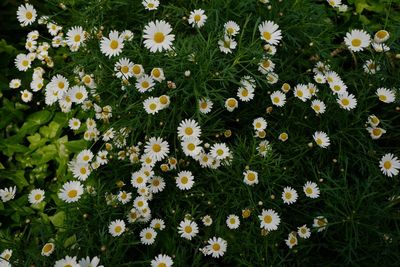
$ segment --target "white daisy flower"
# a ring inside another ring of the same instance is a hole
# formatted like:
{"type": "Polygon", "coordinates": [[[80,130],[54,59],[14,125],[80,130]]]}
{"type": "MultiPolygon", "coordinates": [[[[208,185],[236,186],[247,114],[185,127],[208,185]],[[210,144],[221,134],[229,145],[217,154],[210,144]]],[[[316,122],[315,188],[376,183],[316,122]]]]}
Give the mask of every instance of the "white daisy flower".
{"type": "Polygon", "coordinates": [[[145,47],[154,53],[157,52],[161,52],[164,50],[170,50],[172,47],[172,43],[175,39],[175,35],[171,33],[172,29],[170,24],[162,20],[156,20],[148,23],[145,27],[143,31],[143,35],[145,47]]]}
{"type": "Polygon", "coordinates": [[[154,84],[155,86],[154,80],[149,76],[145,74],[138,78],[136,83],[135,86],[138,90],[140,93],[151,92],[154,88],[154,84]]]}
{"type": "Polygon", "coordinates": [[[250,87],[239,87],[237,94],[238,98],[242,101],[247,102],[253,99],[254,97],[254,91],[255,91],[253,87],[249,86],[250,87]]]}
{"type": "Polygon", "coordinates": [[[226,36],[223,37],[223,39],[219,40],[218,43],[220,51],[226,54],[231,53],[232,53],[232,49],[233,50],[236,48],[237,44],[237,42],[232,38],[226,35],[226,36]]]}
{"type": "Polygon", "coordinates": [[[379,88],[376,90],[376,94],[379,98],[379,100],[385,103],[391,103],[395,101],[395,95],[394,91],[386,88],[381,87],[383,88],[379,88]]]}
{"type": "Polygon", "coordinates": [[[121,36],[123,37],[124,41],[132,41],[134,35],[132,31],[128,30],[123,30],[125,31],[121,32],[121,36]]]}
{"type": "Polygon", "coordinates": [[[115,220],[110,223],[108,229],[109,229],[109,233],[114,237],[119,236],[123,234],[126,228],[125,223],[123,220],[118,220],[120,219],[116,220],[115,220]]]}
{"type": "Polygon", "coordinates": [[[96,256],[92,258],[92,261],[88,255],[86,258],[82,258],[79,262],[79,266],[82,267],[105,267],[102,265],[97,265],[100,263],[100,259],[96,256]]]}
{"type": "Polygon", "coordinates": [[[132,198],[132,193],[128,193],[125,191],[120,191],[118,194],[117,198],[119,202],[120,201],[123,204],[125,204],[129,202],[132,198]]]}
{"type": "Polygon", "coordinates": [[[161,111],[161,104],[159,100],[159,98],[153,97],[149,97],[143,101],[143,106],[145,110],[148,114],[156,114],[160,109],[161,111]]]}
{"type": "Polygon", "coordinates": [[[17,18],[22,27],[24,27],[33,23],[34,22],[35,22],[37,16],[37,12],[36,11],[32,5],[27,3],[27,4],[19,6],[17,12],[17,18]]]}
{"type": "Polygon", "coordinates": [[[154,258],[151,262],[151,267],[171,267],[173,265],[173,261],[171,257],[167,255],[163,254],[160,254],[154,258]]]}
{"type": "Polygon", "coordinates": [[[211,148],[210,152],[212,157],[216,159],[221,160],[225,159],[231,156],[230,150],[226,145],[225,143],[215,143],[211,148]]]}
{"type": "Polygon", "coordinates": [[[380,121],[378,117],[374,115],[370,115],[368,118],[367,123],[368,123],[373,127],[377,127],[379,125],[380,121]]]}
{"type": "Polygon", "coordinates": [[[298,241],[295,233],[293,234],[294,233],[289,233],[288,237],[285,241],[286,245],[291,249],[296,245],[298,244],[298,241]]]}
{"type": "Polygon", "coordinates": [[[329,83],[330,88],[334,94],[338,95],[347,92],[347,87],[343,81],[339,80],[332,81],[334,82],[329,83]]]}
{"type": "Polygon", "coordinates": [[[304,186],[303,185],[303,190],[306,196],[314,199],[319,197],[320,193],[320,191],[318,185],[316,183],[309,181],[308,180],[304,186]]]}
{"type": "Polygon", "coordinates": [[[281,34],[281,30],[279,30],[279,26],[272,21],[264,21],[264,22],[260,24],[258,28],[261,36],[261,39],[272,45],[276,45],[279,44],[279,43],[282,38],[281,34]]]}
{"type": "Polygon", "coordinates": [[[150,224],[150,227],[154,228],[152,229],[163,231],[161,230],[165,229],[165,224],[164,220],[160,219],[153,219],[150,224]]]}
{"type": "Polygon", "coordinates": [[[135,171],[137,172],[133,172],[131,176],[131,182],[132,186],[136,188],[140,188],[145,187],[148,180],[148,177],[141,171],[135,171]]]}
{"type": "Polygon", "coordinates": [[[374,74],[378,71],[380,70],[380,66],[374,61],[370,59],[371,60],[367,60],[363,66],[364,72],[368,74],[374,74]]]}
{"type": "Polygon", "coordinates": [[[44,79],[40,78],[36,78],[35,80],[34,78],[30,84],[30,88],[31,88],[33,92],[36,92],[42,89],[44,84],[44,79]]]}
{"type": "Polygon", "coordinates": [[[279,215],[274,210],[270,209],[267,210],[263,209],[262,212],[262,214],[258,216],[261,222],[260,227],[261,228],[262,228],[269,231],[277,230],[281,220],[280,219],[279,215]]]}
{"type": "Polygon", "coordinates": [[[140,64],[134,64],[131,69],[132,74],[133,72],[134,77],[138,79],[139,78],[143,75],[145,71],[144,70],[143,66],[140,64]]]}
{"type": "Polygon", "coordinates": [[[282,132],[284,133],[281,133],[278,137],[279,140],[283,142],[287,141],[288,139],[288,134],[286,132],[282,132]]]}
{"type": "Polygon", "coordinates": [[[83,86],[72,86],[68,92],[69,97],[70,96],[72,102],[79,104],[81,104],[87,99],[88,95],[88,93],[85,87],[83,86]]]}
{"type": "Polygon", "coordinates": [[[275,65],[271,60],[267,58],[263,58],[258,65],[259,65],[258,70],[259,71],[263,74],[267,74],[274,71],[275,65]]]}
{"type": "Polygon", "coordinates": [[[243,172],[244,177],[243,182],[248,185],[251,185],[258,184],[258,173],[254,171],[248,170],[247,170],[243,172]]]}
{"type": "Polygon", "coordinates": [[[43,201],[45,197],[45,195],[44,197],[45,191],[40,189],[34,189],[32,190],[31,190],[28,196],[28,199],[29,203],[33,204],[37,204],[43,201]]]}
{"type": "Polygon", "coordinates": [[[210,112],[213,106],[213,102],[209,99],[207,98],[203,98],[198,101],[199,109],[199,111],[204,114],[206,114],[210,112]]]}
{"type": "Polygon", "coordinates": [[[238,106],[238,101],[234,98],[228,98],[227,100],[226,98],[225,104],[225,108],[230,112],[231,112],[237,108],[238,106]]]}
{"type": "Polygon", "coordinates": [[[190,15],[188,21],[188,23],[192,25],[192,27],[196,27],[201,28],[205,23],[207,19],[207,16],[203,13],[205,13],[205,11],[201,9],[196,9],[192,11],[191,10],[190,15]]]}
{"type": "Polygon", "coordinates": [[[84,42],[86,40],[85,33],[85,32],[81,26],[75,26],[68,30],[68,31],[66,35],[66,39],[65,40],[67,45],[71,48],[76,48],[72,50],[75,50],[80,47],[84,42]]]}
{"type": "Polygon", "coordinates": [[[357,101],[354,95],[350,94],[346,92],[344,93],[339,95],[337,101],[341,107],[342,108],[346,110],[350,110],[355,108],[357,104],[357,101]]]}
{"type": "Polygon", "coordinates": [[[254,130],[259,131],[265,130],[267,126],[267,123],[265,119],[261,117],[260,117],[258,118],[257,118],[253,120],[253,124],[254,130]]]}
{"type": "Polygon", "coordinates": [[[227,241],[221,238],[213,237],[208,240],[208,244],[205,248],[206,253],[207,255],[211,255],[213,258],[217,258],[222,257],[225,253],[227,249],[227,241]]]}
{"type": "Polygon", "coordinates": [[[181,190],[188,190],[192,188],[194,184],[194,177],[190,171],[182,171],[180,172],[179,172],[177,177],[175,179],[177,187],[181,190]]]}
{"type": "Polygon", "coordinates": [[[16,192],[16,186],[12,187],[6,188],[3,189],[0,189],[0,197],[2,201],[3,202],[7,202],[13,199],[14,199],[16,192]]]}
{"type": "Polygon", "coordinates": [[[330,144],[330,139],[326,133],[321,131],[318,131],[313,134],[313,138],[317,145],[323,148],[327,148],[330,144]]]}
{"type": "Polygon", "coordinates": [[[316,73],[318,74],[315,74],[314,79],[318,84],[322,84],[326,83],[326,79],[324,74],[320,73],[316,73]]]}
{"type": "Polygon", "coordinates": [[[158,7],[160,2],[157,0],[143,0],[142,3],[142,4],[145,8],[146,9],[150,11],[155,10],[157,10],[158,7]]]}
{"type": "Polygon", "coordinates": [[[231,229],[237,229],[239,227],[240,223],[239,217],[236,215],[232,214],[228,216],[226,222],[228,228],[231,229]]]}
{"type": "Polygon", "coordinates": [[[325,112],[326,108],[326,106],[324,102],[320,100],[316,99],[311,102],[311,107],[315,112],[317,114],[323,114],[325,112]]]}
{"type": "Polygon", "coordinates": [[[64,257],[66,258],[56,261],[54,267],[66,267],[64,266],[73,267],[80,267],[80,266],[77,261],[76,256],[72,257],[68,256],[64,257]]]}
{"type": "Polygon", "coordinates": [[[325,72],[325,78],[326,80],[329,84],[334,82],[341,81],[341,79],[339,75],[334,71],[329,71],[325,72]]]}
{"type": "Polygon", "coordinates": [[[162,68],[153,68],[151,72],[151,77],[155,80],[159,82],[163,82],[161,81],[165,80],[164,72],[162,68]]]}
{"type": "Polygon", "coordinates": [[[187,138],[183,140],[181,144],[183,151],[186,156],[190,156],[194,157],[198,155],[199,155],[202,150],[202,147],[199,145],[203,142],[197,138],[196,138],[190,137],[192,138],[187,138]]]}
{"type": "Polygon", "coordinates": [[[298,227],[298,229],[297,233],[301,238],[306,239],[307,239],[311,236],[311,232],[309,228],[305,225],[298,227]]]}
{"type": "Polygon", "coordinates": [[[18,89],[21,85],[21,80],[19,79],[12,79],[9,84],[9,87],[12,89],[18,89]]]}
{"type": "Polygon", "coordinates": [[[41,254],[43,256],[50,256],[53,252],[55,248],[55,244],[50,242],[51,243],[47,243],[42,247],[41,254]]]}
{"type": "Polygon", "coordinates": [[[316,216],[318,217],[314,218],[313,225],[313,227],[319,229],[316,231],[320,232],[324,230],[325,230],[326,227],[328,223],[328,220],[323,216],[316,216]]]}
{"type": "Polygon", "coordinates": [[[380,138],[382,135],[386,133],[386,130],[382,128],[378,127],[367,127],[366,129],[370,134],[371,138],[375,140],[380,138]]]}
{"type": "Polygon", "coordinates": [[[31,61],[29,56],[24,54],[18,54],[15,59],[14,61],[16,68],[20,71],[27,71],[30,67],[31,69],[31,61]]]}
{"type": "Polygon", "coordinates": [[[379,166],[383,174],[389,177],[396,176],[399,172],[400,167],[400,163],[399,159],[392,154],[390,153],[386,153],[381,159],[379,163],[379,166]]]}
{"type": "Polygon", "coordinates": [[[178,136],[184,140],[191,137],[195,138],[199,138],[201,134],[201,129],[196,121],[192,119],[186,119],[181,121],[178,128],[177,127],[178,135],[178,136]]]}
{"type": "Polygon", "coordinates": [[[103,54],[110,58],[114,56],[118,56],[121,53],[124,46],[124,41],[123,36],[121,36],[116,30],[110,32],[108,38],[106,37],[102,37],[102,39],[100,42],[100,49],[103,54]]]}
{"type": "Polygon", "coordinates": [[[31,101],[33,96],[33,94],[27,90],[24,90],[20,92],[21,94],[21,100],[26,103],[31,101]]]}
{"type": "Polygon", "coordinates": [[[148,208],[148,202],[147,198],[142,196],[139,196],[134,199],[134,207],[140,211],[142,211],[147,208],[148,208]]]}
{"type": "Polygon", "coordinates": [[[280,107],[284,106],[286,102],[286,95],[280,91],[274,91],[270,96],[271,100],[273,105],[280,107]]]}
{"type": "Polygon", "coordinates": [[[379,44],[387,41],[390,37],[390,35],[388,31],[384,30],[379,30],[379,31],[375,33],[374,37],[374,41],[379,44]]]}
{"type": "Polygon", "coordinates": [[[151,137],[146,143],[144,152],[152,157],[154,161],[160,161],[162,160],[168,155],[169,151],[169,146],[168,142],[159,137],[151,137]]]}
{"type": "Polygon", "coordinates": [[[146,245],[150,245],[154,243],[155,241],[156,235],[157,237],[157,232],[152,228],[151,227],[147,227],[147,228],[142,229],[140,233],[141,241],[142,244],[146,245]]]}
{"type": "Polygon", "coordinates": [[[295,203],[297,200],[298,196],[297,191],[290,187],[285,187],[282,193],[282,199],[284,203],[289,205],[295,203]]]}
{"type": "Polygon", "coordinates": [[[374,50],[379,53],[390,51],[390,47],[389,47],[386,45],[382,43],[378,43],[372,42],[371,44],[374,50]]]}
{"type": "Polygon", "coordinates": [[[339,7],[342,3],[341,0],[327,0],[328,4],[332,7],[335,8],[339,7]]]}
{"type": "Polygon", "coordinates": [[[165,188],[166,183],[165,182],[163,178],[158,176],[154,176],[148,180],[149,185],[150,185],[149,189],[151,193],[157,193],[163,191],[165,188]]]}
{"type": "Polygon", "coordinates": [[[303,84],[299,84],[295,86],[294,91],[294,96],[298,98],[304,102],[311,98],[311,95],[307,87],[308,86],[303,84]]]}
{"type": "Polygon", "coordinates": [[[235,36],[239,33],[240,29],[239,25],[235,22],[233,21],[229,21],[224,24],[225,34],[229,36],[235,36]]]}
{"type": "Polygon", "coordinates": [[[363,50],[369,46],[371,41],[371,38],[369,34],[363,30],[359,30],[355,29],[348,33],[346,33],[346,37],[344,39],[345,44],[347,45],[348,49],[354,52],[358,52],[363,50]]]}
{"type": "Polygon", "coordinates": [[[191,220],[185,219],[182,221],[181,221],[178,227],[178,233],[184,238],[190,240],[198,234],[198,226],[196,222],[191,220]]]}
{"type": "Polygon", "coordinates": [[[62,200],[68,203],[74,202],[78,201],[83,193],[83,185],[78,181],[71,181],[64,183],[64,184],[62,188],[58,194],[58,197],[62,200]]]}
{"type": "Polygon", "coordinates": [[[126,80],[133,76],[132,69],[134,65],[129,59],[125,58],[121,58],[118,62],[115,63],[114,71],[116,72],[116,76],[119,78],[126,79],[126,80]]]}
{"type": "Polygon", "coordinates": [[[212,216],[206,215],[202,218],[202,221],[205,227],[206,226],[211,226],[213,221],[211,217],[212,216]]]}

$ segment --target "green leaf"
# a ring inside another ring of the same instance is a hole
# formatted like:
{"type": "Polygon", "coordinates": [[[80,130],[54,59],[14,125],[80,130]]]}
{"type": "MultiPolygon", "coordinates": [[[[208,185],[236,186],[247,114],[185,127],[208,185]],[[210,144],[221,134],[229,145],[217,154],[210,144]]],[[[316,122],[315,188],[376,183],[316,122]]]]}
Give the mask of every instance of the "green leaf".
{"type": "Polygon", "coordinates": [[[41,127],[39,131],[41,135],[45,137],[46,138],[54,138],[61,132],[61,128],[62,128],[60,124],[53,121],[47,126],[45,126],[41,127]]]}
{"type": "Polygon", "coordinates": [[[77,239],[76,240],[76,236],[75,234],[71,236],[65,240],[64,244],[64,248],[67,248],[75,244],[77,239]]]}
{"type": "Polygon", "coordinates": [[[64,211],[61,211],[52,216],[49,216],[49,219],[53,225],[57,228],[60,228],[64,226],[64,223],[66,216],[64,211]]]}
{"type": "Polygon", "coordinates": [[[86,148],[88,144],[89,143],[85,140],[81,139],[81,140],[70,141],[64,144],[64,145],[68,151],[68,153],[77,153],[86,148]]]}
{"type": "Polygon", "coordinates": [[[39,126],[44,124],[51,120],[52,114],[50,111],[46,110],[41,110],[43,111],[36,112],[30,115],[26,120],[26,121],[22,126],[17,134],[19,137],[23,137],[27,134],[33,134],[37,130],[39,126]]]}
{"type": "Polygon", "coordinates": [[[46,163],[51,160],[55,159],[55,158],[58,154],[56,145],[52,144],[45,146],[37,149],[31,156],[34,164],[36,165],[40,165],[41,164],[46,163]]]}

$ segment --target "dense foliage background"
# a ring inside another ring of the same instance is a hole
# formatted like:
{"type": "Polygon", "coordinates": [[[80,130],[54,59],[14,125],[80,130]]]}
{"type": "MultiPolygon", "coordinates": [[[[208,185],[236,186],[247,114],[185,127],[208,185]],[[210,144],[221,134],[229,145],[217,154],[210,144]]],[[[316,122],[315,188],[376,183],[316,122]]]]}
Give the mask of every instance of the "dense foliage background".
{"type": "Polygon", "coordinates": [[[21,28],[16,18],[16,11],[21,1],[5,1],[0,4],[0,118],[0,187],[18,186],[15,199],[0,204],[0,250],[13,249],[11,263],[15,266],[50,266],[67,255],[99,256],[104,266],[148,266],[152,258],[161,253],[172,255],[175,266],[277,266],[282,265],[323,266],[343,265],[356,266],[396,266],[400,261],[399,176],[387,177],[380,172],[379,161],[388,152],[400,157],[400,109],[398,99],[392,104],[381,103],[374,93],[378,87],[399,88],[400,46],[400,5],[396,1],[360,0],[347,1],[348,11],[340,12],[323,1],[294,0],[272,1],[266,5],[258,1],[180,1],[162,1],[157,11],[146,11],[140,1],[108,0],[85,1],[77,0],[63,0],[66,10],[60,7],[60,1],[29,1],[41,15],[47,15],[65,30],[77,25],[92,33],[102,28],[105,36],[112,30],[131,30],[134,34],[133,41],[126,43],[122,54],[111,59],[102,54],[95,33],[86,43],[86,48],[72,53],[66,46],[51,51],[55,66],[46,70],[46,80],[59,73],[73,82],[77,66],[94,75],[97,84],[98,102],[100,106],[111,105],[113,112],[109,123],[97,122],[102,133],[110,127],[117,130],[126,127],[130,130],[127,146],[145,143],[148,137],[162,137],[170,143],[170,155],[179,160],[177,169],[164,172],[156,165],[154,171],[166,180],[166,190],[155,195],[150,205],[153,217],[163,219],[167,225],[151,246],[141,245],[139,233],[146,225],[142,223],[128,224],[129,230],[119,237],[110,236],[107,228],[112,220],[125,218],[132,206],[114,202],[108,206],[105,193],[117,194],[121,188],[136,193],[130,183],[131,173],[139,169],[141,164],[117,159],[118,148],[109,151],[110,162],[93,172],[85,184],[95,187],[96,195],[85,194],[78,202],[67,204],[56,196],[62,185],[73,177],[66,164],[85,147],[95,151],[105,148],[104,142],[90,142],[81,138],[84,130],[72,131],[68,126],[68,120],[75,116],[83,121],[94,117],[95,110],[85,111],[75,105],[69,113],[62,113],[58,106],[45,106],[43,94],[37,92],[30,103],[22,103],[19,91],[9,87],[10,80],[16,78],[23,80],[23,87],[29,88],[32,72],[18,72],[14,64],[15,56],[24,50],[26,34],[36,28],[51,44],[51,38],[43,24],[21,28]],[[283,83],[296,84],[314,82],[312,69],[318,61],[326,62],[337,72],[357,99],[357,107],[349,112],[340,108],[327,85],[318,85],[320,98],[328,104],[325,114],[316,115],[309,105],[290,95],[284,107],[272,106],[270,93],[280,89],[283,83]],[[171,100],[170,106],[155,115],[148,115],[141,104],[146,97],[134,88],[134,82],[124,90],[114,74],[114,64],[123,56],[143,65],[148,73],[154,66],[163,68],[167,80],[175,83],[177,88],[169,89],[165,80],[150,95],[167,94],[171,100]],[[217,169],[201,168],[198,163],[183,154],[176,133],[179,123],[186,118],[195,119],[201,127],[203,143],[226,142],[234,156],[231,164],[217,169]],[[257,27],[263,20],[272,20],[280,26],[283,38],[272,59],[280,81],[271,85],[257,69],[264,52],[257,27]],[[162,18],[171,24],[175,38],[174,44],[176,55],[152,53],[143,47],[142,31],[147,22],[162,18]],[[377,54],[372,48],[357,54],[352,52],[343,44],[343,37],[352,29],[363,29],[372,35],[383,28],[392,35],[387,43],[391,51],[377,54]],[[239,107],[231,113],[224,108],[225,99],[235,97],[240,79],[247,74],[256,79],[256,96],[251,102],[239,102],[239,107]],[[310,238],[289,249],[284,242],[288,234],[306,223],[310,228],[315,217],[321,215],[327,218],[328,226],[323,232],[313,230],[310,238]],[[240,26],[236,49],[230,54],[221,53],[217,44],[223,33],[223,24],[232,19],[240,26]],[[268,123],[265,139],[270,142],[272,150],[267,157],[260,157],[256,149],[261,139],[254,136],[253,119],[263,116],[268,123]],[[278,229],[265,235],[261,231],[258,216],[263,208],[272,208],[280,214],[282,222],[278,229]],[[204,255],[199,251],[213,235],[223,237],[228,243],[227,253],[217,260],[204,255]],[[188,213],[199,223],[200,233],[191,241],[181,238],[176,229],[188,213]],[[181,170],[191,170],[195,178],[195,186],[188,191],[181,191],[175,185],[174,177],[181,170]],[[378,116],[386,134],[374,141],[366,129],[366,122],[371,114],[378,116]],[[202,28],[192,28],[185,19],[193,9],[204,9],[208,19],[202,28]],[[332,144],[326,149],[310,145],[314,131],[325,131],[332,144]],[[299,192],[299,200],[292,205],[285,205],[280,197],[285,186],[291,186],[299,192]],[[322,192],[318,199],[304,197],[302,187],[306,181],[315,181],[322,192]],[[46,200],[37,206],[30,205],[27,196],[34,187],[46,190],[46,200]],[[252,188],[243,183],[243,172],[247,167],[258,172],[260,183],[252,188]],[[196,103],[202,97],[208,97],[215,103],[211,113],[201,114],[196,103]],[[363,65],[369,58],[380,64],[380,71],[373,75],[364,73],[363,65]],[[237,230],[228,229],[225,222],[229,214],[237,214],[242,222],[237,230]],[[43,245],[50,240],[55,243],[56,249],[49,258],[40,255],[43,245]],[[201,217],[210,214],[214,223],[209,227],[203,227],[201,217]],[[282,131],[288,133],[289,139],[283,143],[277,138],[282,131]],[[241,218],[242,209],[251,209],[250,218],[241,218]],[[195,52],[195,62],[187,60],[195,52]],[[192,73],[188,77],[183,74],[188,70],[192,73]]]}

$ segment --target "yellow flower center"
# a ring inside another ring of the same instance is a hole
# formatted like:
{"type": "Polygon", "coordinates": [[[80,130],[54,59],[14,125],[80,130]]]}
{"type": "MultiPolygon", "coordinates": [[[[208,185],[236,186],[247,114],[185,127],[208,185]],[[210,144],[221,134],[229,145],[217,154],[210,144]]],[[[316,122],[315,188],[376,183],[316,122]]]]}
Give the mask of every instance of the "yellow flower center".
{"type": "Polygon", "coordinates": [[[187,233],[191,233],[192,231],[192,227],[188,225],[189,226],[185,226],[184,231],[187,233]]]}
{"type": "Polygon", "coordinates": [[[73,189],[74,190],[70,190],[67,194],[69,198],[73,198],[77,196],[78,193],[77,190],[73,189]]]}
{"type": "Polygon", "coordinates": [[[33,16],[33,14],[29,11],[25,13],[27,14],[25,15],[28,20],[31,20],[33,16]]]}
{"type": "Polygon", "coordinates": [[[272,222],[272,216],[270,215],[265,215],[263,220],[264,220],[265,223],[269,223],[268,224],[272,222]]]}
{"type": "Polygon", "coordinates": [[[164,33],[160,32],[156,32],[154,35],[153,40],[157,43],[161,43],[165,40],[165,36],[164,33]]]}
{"type": "Polygon", "coordinates": [[[373,135],[377,136],[381,135],[382,132],[380,128],[374,128],[372,131],[373,135]]]}
{"type": "Polygon", "coordinates": [[[306,190],[305,190],[307,194],[312,194],[313,193],[313,189],[311,187],[307,187],[306,190]]]}
{"type": "Polygon", "coordinates": [[[217,243],[216,243],[212,245],[212,249],[215,251],[219,251],[220,249],[220,245],[217,243]]]}
{"type": "Polygon", "coordinates": [[[152,148],[154,152],[160,152],[161,150],[161,146],[158,144],[154,144],[152,148]]]}
{"type": "Polygon", "coordinates": [[[150,110],[155,110],[157,107],[158,106],[154,103],[151,103],[149,106],[150,110]]]}
{"type": "Polygon", "coordinates": [[[205,101],[200,103],[200,107],[203,109],[206,109],[208,105],[207,104],[205,101]]]}
{"type": "Polygon", "coordinates": [[[64,89],[65,85],[64,82],[60,81],[59,83],[58,81],[58,88],[63,89],[64,89]]]}
{"type": "Polygon", "coordinates": [[[89,84],[91,81],[91,77],[88,75],[86,75],[83,79],[83,80],[85,84],[89,84]]]}
{"type": "Polygon", "coordinates": [[[286,192],[285,195],[285,199],[291,199],[292,197],[292,193],[288,192],[286,192]]]}
{"type": "Polygon", "coordinates": [[[153,180],[152,182],[153,186],[159,186],[160,182],[160,181],[156,179],[157,180],[153,180]]]}
{"type": "Polygon", "coordinates": [[[314,105],[313,108],[315,111],[320,111],[320,106],[318,105],[314,105]]]}
{"type": "Polygon", "coordinates": [[[234,107],[236,106],[236,100],[232,99],[228,100],[228,103],[227,103],[229,107],[233,108],[234,107]]]}
{"type": "Polygon", "coordinates": [[[303,97],[303,92],[300,90],[299,89],[296,93],[298,97],[303,97]]]}
{"type": "Polygon", "coordinates": [[[270,67],[270,63],[269,60],[265,60],[262,62],[262,66],[266,69],[270,67]]]}
{"type": "Polygon", "coordinates": [[[216,152],[218,156],[222,156],[224,153],[223,149],[218,149],[216,152]]]}
{"type": "Polygon", "coordinates": [[[191,143],[190,142],[187,146],[188,150],[192,151],[195,150],[196,147],[195,144],[191,143]]]}
{"type": "Polygon", "coordinates": [[[148,81],[143,81],[142,84],[141,84],[144,89],[147,89],[149,86],[150,85],[148,81]]]}
{"type": "Polygon", "coordinates": [[[153,69],[152,73],[155,78],[156,76],[156,78],[160,77],[161,73],[159,69],[153,69]]]}
{"type": "Polygon", "coordinates": [[[247,178],[249,181],[254,181],[256,177],[254,173],[248,173],[247,178]]]}
{"type": "Polygon", "coordinates": [[[140,176],[138,178],[137,176],[136,182],[139,184],[143,183],[144,179],[140,176]]]}
{"type": "Polygon", "coordinates": [[[75,97],[79,100],[83,98],[83,94],[81,92],[77,92],[75,96],[75,97]]]}
{"type": "Polygon", "coordinates": [[[243,97],[247,97],[248,95],[248,90],[247,89],[243,89],[242,94],[243,97]]]}
{"type": "Polygon", "coordinates": [[[193,129],[191,127],[187,127],[185,130],[185,134],[190,135],[194,134],[193,133],[193,129]]]}
{"type": "Polygon", "coordinates": [[[110,44],[110,48],[114,50],[118,48],[119,46],[119,45],[118,41],[114,40],[112,40],[110,44]]]}
{"type": "Polygon", "coordinates": [[[122,227],[120,226],[116,226],[115,229],[114,229],[116,233],[120,233],[122,231],[122,227]]]}
{"type": "Polygon", "coordinates": [[[386,95],[379,95],[379,100],[382,101],[386,101],[387,99],[386,95]]]}
{"type": "Polygon", "coordinates": [[[201,16],[198,14],[197,13],[194,17],[194,21],[197,22],[199,22],[201,20],[201,16]]]}
{"type": "Polygon", "coordinates": [[[51,251],[53,247],[53,245],[51,244],[45,244],[45,245],[42,250],[43,250],[44,253],[47,253],[51,251]]]}
{"type": "Polygon", "coordinates": [[[84,175],[85,173],[86,175],[87,171],[85,167],[83,167],[80,169],[80,173],[84,175]]]}
{"type": "Polygon", "coordinates": [[[40,194],[36,194],[34,197],[35,200],[37,201],[41,199],[42,195],[40,194]]]}
{"type": "Polygon", "coordinates": [[[323,142],[321,138],[317,138],[316,142],[318,145],[322,145],[323,142]]]}
{"type": "Polygon", "coordinates": [[[137,75],[140,74],[141,70],[140,66],[136,65],[134,65],[132,69],[133,73],[137,75]]]}
{"type": "Polygon", "coordinates": [[[183,184],[187,184],[188,182],[188,177],[187,176],[183,176],[181,179],[181,183],[183,184]]]}
{"type": "Polygon", "coordinates": [[[354,47],[357,47],[361,45],[361,40],[357,38],[356,38],[352,40],[351,43],[354,47]]]}
{"type": "Polygon", "coordinates": [[[350,101],[346,98],[345,98],[341,100],[341,103],[345,106],[349,105],[350,101]]]}
{"type": "Polygon", "coordinates": [[[231,28],[227,28],[227,32],[229,35],[233,34],[235,30],[234,29],[230,27],[231,28]]]}
{"type": "Polygon", "coordinates": [[[23,66],[26,67],[29,65],[29,61],[27,60],[23,60],[22,63],[23,66]]]}
{"type": "Polygon", "coordinates": [[[156,266],[159,267],[166,267],[168,266],[164,263],[160,263],[156,266]]]}
{"type": "Polygon", "coordinates": [[[266,40],[270,40],[271,38],[272,37],[270,32],[263,32],[263,38],[266,40]]]}
{"type": "Polygon", "coordinates": [[[390,161],[386,161],[386,163],[385,161],[383,165],[384,167],[384,168],[388,170],[389,169],[392,167],[392,163],[390,161]]]}
{"type": "Polygon", "coordinates": [[[341,89],[342,88],[338,85],[334,85],[333,89],[336,91],[340,91],[341,89]]]}
{"type": "Polygon", "coordinates": [[[166,105],[168,103],[168,99],[167,96],[163,95],[159,97],[159,100],[161,104],[166,105]]]}
{"type": "Polygon", "coordinates": [[[274,97],[273,100],[274,103],[279,103],[279,99],[280,101],[279,97],[274,97]]]}
{"type": "Polygon", "coordinates": [[[129,67],[125,65],[126,66],[122,66],[121,68],[121,72],[124,73],[128,73],[129,71],[129,67]]]}
{"type": "Polygon", "coordinates": [[[229,224],[235,224],[236,222],[235,218],[230,218],[229,222],[231,223],[229,224]]]}
{"type": "Polygon", "coordinates": [[[148,231],[145,235],[146,240],[147,239],[151,239],[153,235],[149,232],[148,231]]]}
{"type": "Polygon", "coordinates": [[[76,34],[74,37],[74,41],[77,42],[78,42],[82,39],[81,38],[80,34],[76,34]]]}
{"type": "Polygon", "coordinates": [[[376,35],[379,39],[384,39],[387,35],[388,34],[387,31],[383,30],[381,30],[377,32],[376,35]]]}
{"type": "Polygon", "coordinates": [[[296,239],[292,237],[291,239],[290,237],[290,242],[291,244],[295,244],[296,243],[296,239]]]}

